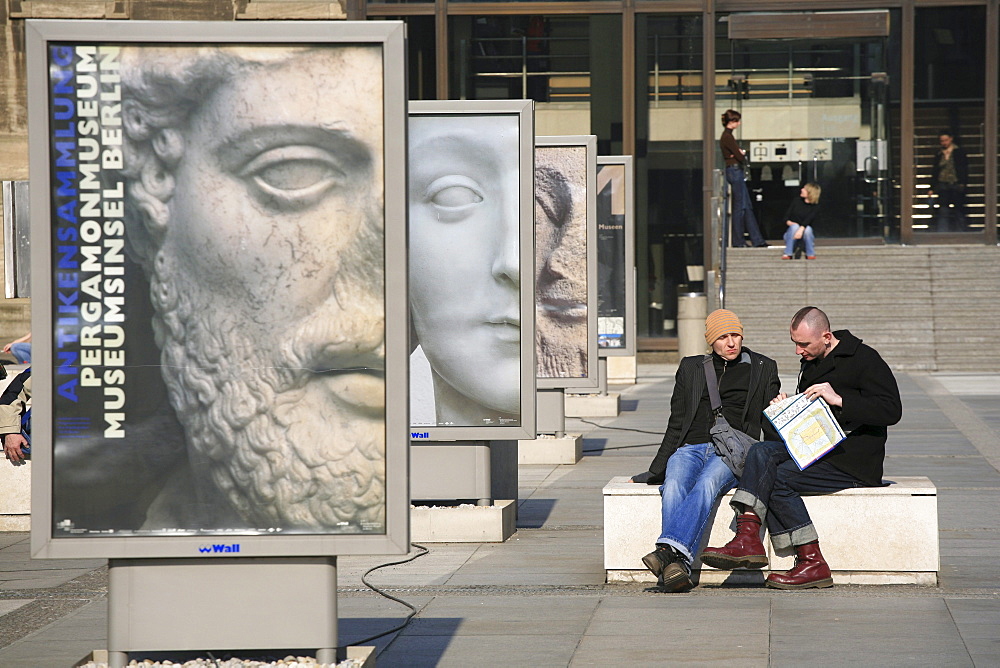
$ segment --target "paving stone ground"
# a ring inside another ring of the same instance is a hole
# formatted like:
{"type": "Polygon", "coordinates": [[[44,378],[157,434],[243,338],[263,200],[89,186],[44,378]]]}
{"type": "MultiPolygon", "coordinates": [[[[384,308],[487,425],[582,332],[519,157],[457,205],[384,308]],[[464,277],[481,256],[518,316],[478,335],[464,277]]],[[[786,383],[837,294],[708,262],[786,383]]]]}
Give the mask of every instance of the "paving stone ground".
{"type": "MultiPolygon", "coordinates": [[[[376,640],[378,666],[594,666],[643,665],[840,666],[853,664],[888,666],[1000,666],[1000,432],[1000,374],[897,374],[905,406],[902,423],[890,430],[885,475],[927,475],[939,489],[941,568],[938,586],[839,586],[826,590],[783,592],[756,587],[700,586],[687,594],[656,595],[635,584],[605,584],[602,560],[602,487],[612,476],[643,472],[655,453],[666,419],[675,366],[640,364],[638,384],[621,388],[624,412],[616,419],[568,420],[569,430],[584,433],[586,456],[577,466],[521,466],[520,475],[518,532],[504,544],[429,544],[429,553],[409,563],[376,571],[368,579],[419,610],[407,627],[376,640]]],[[[0,666],[7,668],[68,667],[107,641],[106,568],[101,560],[30,560],[27,534],[0,534],[0,666]]],[[[398,626],[409,610],[366,589],[359,578],[370,567],[399,557],[353,557],[339,559],[339,636],[347,645],[398,626]]],[[[783,389],[792,389],[795,378],[783,376],[783,389]]]]}

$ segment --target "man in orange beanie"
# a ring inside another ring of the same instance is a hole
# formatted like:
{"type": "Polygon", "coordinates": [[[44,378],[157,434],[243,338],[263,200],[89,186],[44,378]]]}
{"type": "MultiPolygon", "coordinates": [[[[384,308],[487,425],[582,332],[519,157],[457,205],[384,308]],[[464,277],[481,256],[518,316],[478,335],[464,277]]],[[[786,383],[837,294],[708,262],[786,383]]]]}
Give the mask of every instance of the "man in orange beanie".
{"type": "Polygon", "coordinates": [[[722,403],[721,412],[732,427],[759,439],[763,427],[769,441],[779,438],[768,421],[765,425],[762,411],[780,391],[776,362],[743,347],[743,326],[735,313],[720,308],[706,318],[705,339],[712,352],[683,358],[679,366],[671,400],[671,411],[663,440],[649,470],[632,478],[635,483],[659,484],[662,498],[662,529],[654,550],[643,558],[643,562],[658,579],[657,586],[663,592],[688,591],[693,585],[690,568],[716,499],[735,484],[736,477],[716,451],[709,431],[715,422],[708,391],[705,363],[708,359],[713,366],[722,403]]]}
{"type": "MultiPolygon", "coordinates": [[[[730,504],[737,513],[737,534],[726,546],[705,548],[701,560],[711,567],[729,570],[740,567],[762,568],[768,563],[759,534],[762,521],[766,521],[772,544],[777,549],[794,548],[796,559],[794,567],[786,573],[771,573],[765,582],[770,588],[797,589],[833,586],[832,573],[820,550],[818,537],[801,495],[829,493],[854,487],[881,486],[887,429],[902,418],[901,400],[893,372],[878,353],[847,330],[832,331],[826,313],[810,305],[799,310],[791,320],[790,335],[801,361],[798,390],[812,399],[823,396],[848,437],[820,459],[801,471],[780,439],[753,445],[749,452],[743,476],[730,504]]],[[[775,401],[787,398],[781,393],[775,401]]]]}

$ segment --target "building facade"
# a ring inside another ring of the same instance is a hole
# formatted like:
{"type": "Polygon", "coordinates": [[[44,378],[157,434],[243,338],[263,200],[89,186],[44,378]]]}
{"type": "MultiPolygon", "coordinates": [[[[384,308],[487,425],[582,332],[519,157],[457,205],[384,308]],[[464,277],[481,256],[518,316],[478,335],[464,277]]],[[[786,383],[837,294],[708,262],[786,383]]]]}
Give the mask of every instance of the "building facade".
{"type": "Polygon", "coordinates": [[[823,239],[826,244],[997,244],[998,108],[1000,85],[1000,0],[830,0],[820,3],[773,0],[616,0],[533,2],[400,2],[259,0],[4,0],[2,46],[4,74],[0,97],[0,178],[13,181],[27,177],[27,156],[23,21],[27,18],[104,18],[114,20],[404,20],[408,26],[410,99],[535,99],[538,135],[596,134],[600,153],[635,157],[638,325],[640,340],[655,348],[655,339],[673,334],[677,293],[687,281],[686,266],[718,263],[718,231],[721,112],[733,108],[744,114],[737,138],[749,154],[748,187],[765,237],[776,242],[784,231],[783,213],[804,182],[818,182],[823,188],[823,239]],[[948,133],[966,157],[954,179],[934,180],[941,133],[948,133]],[[958,196],[942,198],[945,181],[958,196]]]}

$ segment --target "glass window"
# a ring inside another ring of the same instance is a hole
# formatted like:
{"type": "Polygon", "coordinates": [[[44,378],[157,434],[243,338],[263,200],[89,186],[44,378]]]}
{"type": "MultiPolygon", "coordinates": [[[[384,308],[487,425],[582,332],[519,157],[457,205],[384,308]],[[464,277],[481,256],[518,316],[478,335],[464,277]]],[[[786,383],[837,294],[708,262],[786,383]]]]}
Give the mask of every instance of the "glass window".
{"type": "Polygon", "coordinates": [[[519,16],[452,16],[449,20],[449,96],[459,99],[532,99],[536,101],[535,128],[537,135],[598,135],[598,154],[620,153],[622,128],[621,17],[617,15],[579,16],[519,16]]]}
{"type": "MultiPolygon", "coordinates": [[[[636,191],[637,333],[639,337],[661,337],[675,335],[678,290],[688,291],[686,265],[702,265],[702,20],[700,15],[642,15],[637,16],[636,58],[637,86],[635,178],[636,191]]],[[[657,345],[648,343],[643,347],[655,349],[657,345]]]]}
{"type": "Polygon", "coordinates": [[[914,137],[916,187],[913,197],[913,229],[920,233],[982,233],[984,222],[985,7],[917,8],[915,21],[916,43],[914,69],[914,137]]]}
{"type": "Polygon", "coordinates": [[[407,26],[408,95],[410,100],[436,100],[436,60],[434,15],[412,15],[403,17],[372,17],[372,20],[403,20],[407,26]]]}
{"type": "Polygon", "coordinates": [[[735,136],[748,155],[747,185],[754,215],[766,240],[780,244],[787,229],[786,213],[808,183],[819,185],[819,209],[814,229],[817,238],[856,238],[888,236],[892,225],[889,108],[890,93],[886,37],[812,39],[734,39],[718,49],[717,116],[729,108],[744,114],[735,136]]]}

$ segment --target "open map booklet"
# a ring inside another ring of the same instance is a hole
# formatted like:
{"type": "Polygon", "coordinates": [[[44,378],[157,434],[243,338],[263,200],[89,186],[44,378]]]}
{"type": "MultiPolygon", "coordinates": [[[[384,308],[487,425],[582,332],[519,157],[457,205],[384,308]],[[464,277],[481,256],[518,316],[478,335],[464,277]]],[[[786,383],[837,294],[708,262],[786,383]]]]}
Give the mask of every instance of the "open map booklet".
{"type": "Polygon", "coordinates": [[[803,394],[796,394],[768,407],[763,411],[783,439],[790,454],[799,468],[803,470],[835,447],[846,435],[833,415],[827,402],[820,397],[810,400],[803,394]]]}

